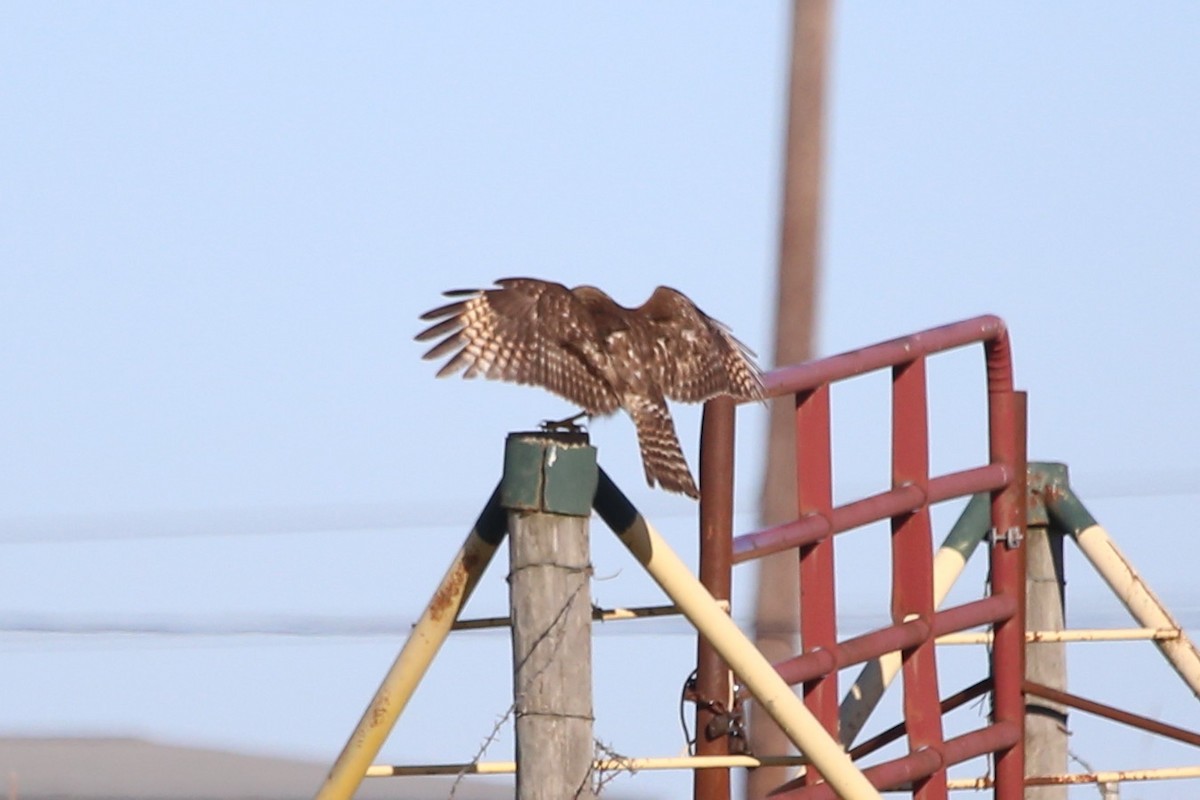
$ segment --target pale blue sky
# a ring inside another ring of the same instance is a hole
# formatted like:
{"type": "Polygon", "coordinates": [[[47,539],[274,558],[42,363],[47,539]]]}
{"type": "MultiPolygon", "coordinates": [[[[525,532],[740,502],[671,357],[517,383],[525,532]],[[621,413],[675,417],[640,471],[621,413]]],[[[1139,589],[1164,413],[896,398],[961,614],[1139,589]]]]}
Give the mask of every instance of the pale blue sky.
{"type": "MultiPolygon", "coordinates": [[[[441,290],[524,274],[602,286],[629,305],[664,283],[685,291],[769,360],[787,40],[787,4],[648,4],[8,3],[0,29],[0,337],[6,376],[0,411],[0,605],[0,728],[5,732],[113,732],[332,760],[403,637],[56,635],[13,632],[23,627],[162,622],[224,629],[330,616],[330,627],[383,619],[400,631],[416,616],[497,477],[503,435],[570,408],[529,388],[435,380],[411,338],[441,290]]],[[[1184,621],[1200,624],[1191,518],[1199,492],[1200,322],[1200,7],[1190,3],[858,3],[839,6],[834,31],[819,351],[827,354],[985,312],[1004,316],[1012,331],[1018,385],[1030,392],[1030,455],[1068,462],[1083,498],[1184,621]]],[[[646,636],[605,629],[597,642],[598,733],[623,753],[666,756],[679,750],[673,702],[693,656],[689,637],[669,625],[646,636]]],[[[392,760],[467,760],[508,703],[508,645],[501,633],[454,640],[388,746],[392,760]],[[460,706],[442,723],[433,709],[449,694],[460,706]]],[[[1200,726],[1195,702],[1146,644],[1071,651],[1073,687],[1186,726],[1200,726]],[[1112,688],[1113,667],[1146,675],[1112,688]]],[[[981,455],[975,353],[933,365],[935,468],[965,465],[981,455]]],[[[837,407],[838,473],[844,498],[884,481],[882,401],[865,381],[837,407]]],[[[627,420],[594,426],[601,459],[689,557],[694,548],[693,504],[645,489],[627,420]]],[[[1081,716],[1073,747],[1100,769],[1195,763],[1194,754],[1133,734],[1131,749],[1081,716]]],[[[597,599],[610,605],[659,599],[597,527],[597,599]]],[[[738,507],[752,526],[764,417],[752,408],[741,415],[738,507]]],[[[843,556],[843,608],[865,621],[884,611],[871,592],[886,566],[843,556]]],[[[1075,617],[1117,627],[1126,623],[1076,558],[1071,567],[1075,617]]],[[[686,777],[637,776],[626,789],[677,797],[686,777]]],[[[495,614],[505,603],[500,564],[471,610],[495,614]]],[[[694,466],[698,414],[683,408],[675,415],[694,466]]],[[[1177,787],[1129,786],[1122,797],[1173,797],[1177,787]]],[[[946,693],[974,679],[967,668],[942,674],[946,693]]],[[[980,654],[954,657],[978,671],[980,654]]]]}

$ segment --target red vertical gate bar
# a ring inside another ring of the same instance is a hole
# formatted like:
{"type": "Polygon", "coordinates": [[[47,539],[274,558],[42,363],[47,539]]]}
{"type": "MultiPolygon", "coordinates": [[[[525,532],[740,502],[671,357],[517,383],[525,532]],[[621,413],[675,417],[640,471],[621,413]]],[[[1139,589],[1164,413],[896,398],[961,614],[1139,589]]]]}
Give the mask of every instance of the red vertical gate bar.
{"type": "MultiPolygon", "coordinates": [[[[909,484],[920,490],[926,499],[916,510],[892,518],[892,619],[897,625],[915,616],[933,625],[933,602],[932,535],[928,503],[928,420],[925,357],[893,367],[892,406],[892,484],[895,489],[909,484]]],[[[935,649],[931,630],[930,636],[912,648],[903,651],[903,703],[910,753],[928,749],[942,757],[943,736],[935,649]]],[[[918,800],[945,800],[948,791],[944,760],[941,766],[928,776],[913,782],[912,796],[918,800]]]]}
{"type": "MultiPolygon", "coordinates": [[[[1016,614],[995,626],[992,659],[994,718],[997,723],[1010,722],[1023,731],[1025,710],[1022,689],[1024,673],[1025,579],[1026,412],[1024,392],[1013,392],[1010,371],[1005,381],[992,379],[996,372],[989,358],[989,445],[991,462],[1008,465],[1013,471],[1008,486],[992,493],[992,543],[990,549],[991,593],[1009,595],[1015,602],[1016,614]]],[[[1024,739],[1023,735],[1012,746],[996,753],[994,800],[1021,800],[1024,796],[1024,739]]],[[[1006,342],[993,343],[991,356],[1005,345],[1001,355],[1007,357],[1006,342]]]]}
{"type": "MultiPolygon", "coordinates": [[[[731,595],[735,405],[731,398],[723,396],[706,402],[703,410],[700,461],[700,524],[699,577],[715,599],[728,601],[731,595]]],[[[732,710],[732,690],[728,667],[712,646],[698,636],[695,707],[696,755],[729,755],[729,739],[723,732],[710,739],[705,732],[719,714],[732,710]]],[[[693,797],[699,800],[729,800],[731,789],[729,768],[693,770],[693,797]]]]}
{"type": "MultiPolygon", "coordinates": [[[[797,500],[799,516],[818,515],[829,521],[832,510],[832,477],[830,391],[828,383],[796,395],[796,440],[797,500]]],[[[830,534],[815,543],[799,548],[800,631],[803,651],[810,652],[819,648],[832,652],[837,644],[834,557],[834,539],[830,525],[830,534]]],[[[838,738],[839,702],[836,670],[803,683],[803,694],[806,705],[834,738],[838,738]]],[[[810,781],[820,779],[816,770],[810,766],[808,774],[810,781]]]]}

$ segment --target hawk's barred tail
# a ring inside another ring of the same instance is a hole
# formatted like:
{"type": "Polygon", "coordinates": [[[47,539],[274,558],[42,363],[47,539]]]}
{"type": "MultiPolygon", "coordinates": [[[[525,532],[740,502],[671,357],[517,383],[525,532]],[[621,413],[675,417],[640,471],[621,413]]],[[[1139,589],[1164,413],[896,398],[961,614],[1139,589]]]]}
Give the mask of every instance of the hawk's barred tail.
{"type": "Polygon", "coordinates": [[[664,400],[660,398],[656,401],[646,397],[634,396],[625,398],[625,405],[632,418],[636,428],[647,482],[652,488],[657,483],[667,490],[695,498],[699,498],[699,492],[694,482],[679,443],[671,416],[664,400]]]}

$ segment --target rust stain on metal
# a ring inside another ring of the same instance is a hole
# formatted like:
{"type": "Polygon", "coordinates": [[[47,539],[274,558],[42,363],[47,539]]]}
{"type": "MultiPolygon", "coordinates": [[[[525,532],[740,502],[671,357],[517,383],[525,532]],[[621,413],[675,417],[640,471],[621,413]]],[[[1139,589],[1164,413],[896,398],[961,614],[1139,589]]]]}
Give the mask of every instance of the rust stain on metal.
{"type": "Polygon", "coordinates": [[[431,619],[440,620],[446,612],[457,608],[458,602],[461,598],[467,579],[472,567],[478,560],[478,556],[464,555],[460,561],[456,563],[453,569],[446,577],[435,593],[429,605],[429,611],[431,619]]]}
{"type": "Polygon", "coordinates": [[[1152,772],[1148,770],[1122,770],[1099,773],[1074,773],[1028,777],[1025,785],[1032,786],[1070,785],[1097,783],[1118,783],[1133,780],[1144,780],[1147,773],[1152,772]]]}
{"type": "Polygon", "coordinates": [[[371,718],[369,724],[372,728],[387,724],[388,712],[388,703],[385,697],[378,702],[374,704],[371,710],[371,718]]]}

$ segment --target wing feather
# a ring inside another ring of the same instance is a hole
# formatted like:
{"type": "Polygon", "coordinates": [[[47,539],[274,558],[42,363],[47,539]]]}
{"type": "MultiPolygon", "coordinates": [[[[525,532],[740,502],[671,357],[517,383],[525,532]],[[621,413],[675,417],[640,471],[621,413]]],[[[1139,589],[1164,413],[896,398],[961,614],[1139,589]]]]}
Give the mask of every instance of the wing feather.
{"type": "Polygon", "coordinates": [[[440,378],[462,370],[465,378],[480,377],[543,387],[594,414],[608,414],[619,408],[619,401],[611,386],[596,373],[583,356],[577,343],[595,335],[589,309],[562,284],[527,278],[507,278],[496,281],[497,289],[448,291],[447,296],[466,298],[428,311],[420,318],[433,323],[414,337],[420,342],[442,337],[424,356],[430,360],[455,352],[437,373],[440,378]]]}
{"type": "Polygon", "coordinates": [[[653,348],[652,361],[657,365],[659,382],[666,397],[683,402],[701,402],[717,395],[726,394],[745,400],[757,400],[763,397],[762,377],[751,350],[732,335],[727,326],[708,316],[683,294],[667,287],[659,287],[645,304],[636,311],[647,328],[647,339],[653,348]]]}

